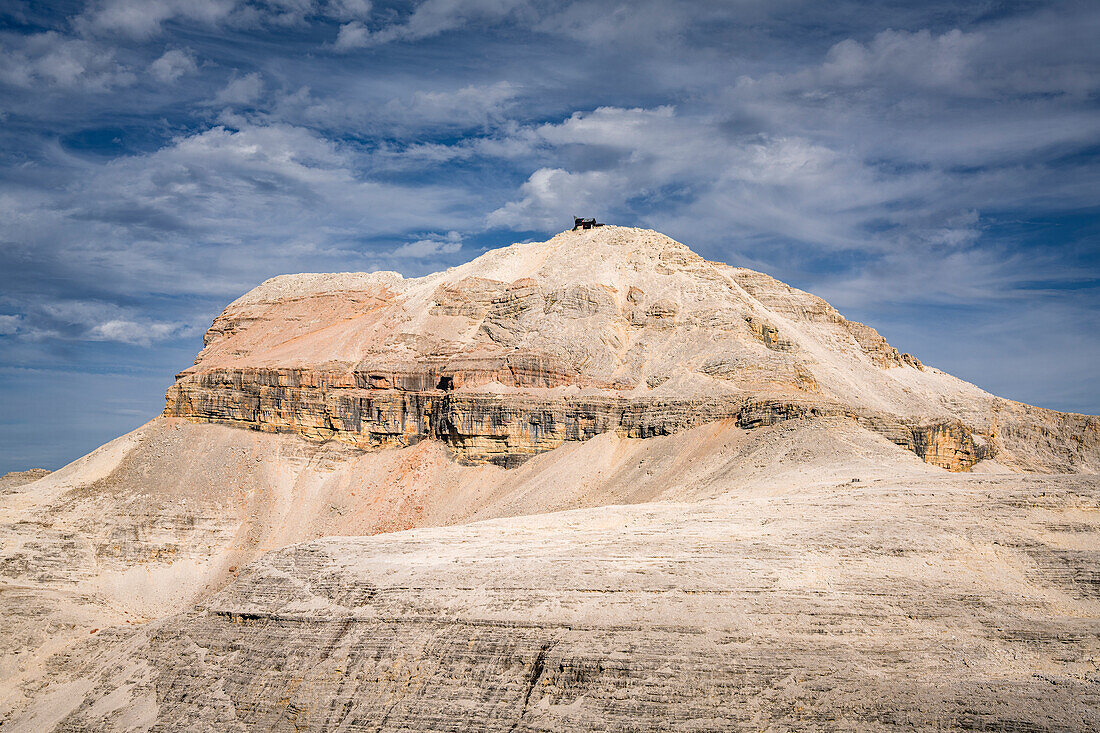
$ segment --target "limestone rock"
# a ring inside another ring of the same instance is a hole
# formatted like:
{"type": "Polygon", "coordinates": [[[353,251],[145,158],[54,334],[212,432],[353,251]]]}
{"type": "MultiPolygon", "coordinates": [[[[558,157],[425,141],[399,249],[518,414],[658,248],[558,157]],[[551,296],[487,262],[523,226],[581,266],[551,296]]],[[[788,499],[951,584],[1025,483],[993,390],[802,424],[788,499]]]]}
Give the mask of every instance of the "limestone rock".
{"type": "Polygon", "coordinates": [[[848,321],[824,301],[754,271],[709,262],[655,231],[605,227],[488,252],[469,264],[417,280],[390,273],[305,274],[274,278],[230,304],[212,325],[194,365],[169,389],[165,415],[52,473],[3,477],[0,487],[0,724],[3,731],[286,730],[406,731],[635,730],[1091,730],[1100,727],[1099,645],[1100,418],[1044,410],[997,398],[895,350],[871,327],[848,321]]]}
{"type": "Polygon", "coordinates": [[[288,548],[253,563],[225,590],[178,617],[86,642],[56,672],[60,685],[83,679],[81,692],[56,711],[59,731],[142,729],[169,730],[571,731],[692,730],[1091,730],[1100,725],[1100,681],[1096,677],[1099,593],[1087,569],[1100,560],[1096,483],[1073,477],[985,480],[943,474],[913,481],[822,487],[778,495],[749,495],[732,502],[611,507],[361,538],[329,539],[288,548]]]}
{"type": "Polygon", "coordinates": [[[47,469],[39,468],[34,468],[23,471],[13,471],[0,476],[0,493],[28,483],[31,483],[46,476],[51,472],[47,469]]]}
{"type": "Polygon", "coordinates": [[[407,281],[394,273],[285,276],[271,280],[234,302],[214,321],[195,364],[168,390],[165,415],[272,432],[292,432],[314,440],[339,440],[363,450],[408,445],[427,439],[444,441],[462,461],[514,466],[535,454],[609,430],[626,437],[668,434],[721,418],[748,425],[743,413],[771,404],[771,416],[842,415],[856,418],[937,466],[963,472],[989,456],[1024,470],[1100,470],[1096,420],[1019,406],[1006,410],[1001,400],[899,352],[871,327],[847,320],[825,301],[756,272],[703,260],[681,244],[653,231],[610,226],[561,234],[544,243],[514,244],[442,273],[407,281]],[[1027,448],[1029,437],[1066,430],[1079,437],[1076,441],[1051,446],[1050,455],[1027,448]]]}

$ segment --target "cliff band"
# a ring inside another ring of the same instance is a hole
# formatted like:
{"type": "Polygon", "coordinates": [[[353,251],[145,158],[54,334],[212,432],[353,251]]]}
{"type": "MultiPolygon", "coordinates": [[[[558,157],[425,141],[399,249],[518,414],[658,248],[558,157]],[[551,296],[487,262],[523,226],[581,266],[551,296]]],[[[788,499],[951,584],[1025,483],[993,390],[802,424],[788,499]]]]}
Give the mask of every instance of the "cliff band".
{"type": "Polygon", "coordinates": [[[987,458],[1014,469],[1059,472],[1100,469],[1100,420],[1053,412],[1000,399],[893,349],[873,328],[847,319],[821,299],[754,271],[704,260],[682,244],[651,230],[609,226],[563,233],[546,242],[513,244],[441,273],[408,280],[393,272],[289,275],[271,279],[230,304],[211,326],[195,363],[169,388],[164,415],[348,443],[361,449],[412,445],[424,439],[444,441],[460,461],[513,466],[540,452],[606,432],[640,438],[670,434],[720,418],[750,428],[793,418],[836,416],[851,418],[939,467],[964,472],[987,458]]]}

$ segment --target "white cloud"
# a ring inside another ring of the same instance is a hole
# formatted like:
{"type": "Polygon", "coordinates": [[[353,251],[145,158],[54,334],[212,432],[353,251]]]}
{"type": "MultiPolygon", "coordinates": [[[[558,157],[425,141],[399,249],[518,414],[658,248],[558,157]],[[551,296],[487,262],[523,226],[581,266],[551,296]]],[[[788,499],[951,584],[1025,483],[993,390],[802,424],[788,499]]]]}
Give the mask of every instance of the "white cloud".
{"type": "Polygon", "coordinates": [[[236,105],[241,106],[248,105],[258,100],[263,93],[264,83],[259,73],[253,72],[231,79],[215,96],[213,102],[219,105],[236,105]]]}
{"type": "MultiPolygon", "coordinates": [[[[51,281],[81,283],[102,299],[112,292],[125,301],[154,292],[231,298],[269,276],[285,272],[333,269],[377,269],[391,255],[363,237],[392,241],[410,232],[466,230],[479,225],[474,193],[433,183],[403,185],[370,181],[359,168],[359,153],[296,126],[243,124],[237,131],[218,127],[178,138],[154,153],[122,157],[94,165],[80,157],[64,172],[64,186],[16,186],[0,183],[0,242],[15,242],[33,256],[39,276],[51,281]]],[[[102,338],[139,338],[134,322],[157,338],[160,331],[146,322],[168,322],[174,319],[113,310],[75,319],[92,325],[66,328],[102,338]]],[[[406,249],[402,256],[417,257],[430,245],[439,254],[455,253],[462,243],[457,235],[422,237],[432,243],[406,249]]],[[[40,334],[66,320],[60,311],[43,312],[29,322],[40,334]]],[[[0,308],[23,308],[22,301],[0,299],[0,308]]]]}
{"type": "Polygon", "coordinates": [[[520,189],[521,198],[490,213],[486,221],[490,226],[508,228],[517,230],[551,228],[557,227],[571,215],[585,215],[594,210],[607,210],[622,204],[625,197],[634,191],[625,192],[611,173],[599,171],[574,173],[558,168],[541,168],[533,173],[520,189]]]}
{"type": "Polygon", "coordinates": [[[162,0],[110,0],[101,4],[84,17],[86,26],[100,32],[118,32],[135,37],[148,37],[159,31],[162,22],[175,14],[175,4],[162,0]]]}
{"type": "MultiPolygon", "coordinates": [[[[1065,18],[984,25],[982,32],[883,30],[864,41],[844,40],[800,66],[738,77],[723,90],[718,77],[701,81],[698,96],[682,105],[646,108],[604,107],[574,114],[559,123],[527,126],[453,145],[421,144],[400,152],[405,161],[428,164],[498,157],[533,171],[509,202],[488,215],[490,225],[548,229],[580,207],[611,217],[614,211],[705,240],[723,235],[752,240],[791,239],[816,247],[880,252],[902,247],[925,252],[932,247],[965,250],[979,233],[978,224],[956,227],[943,225],[976,212],[1025,206],[1064,211],[1092,205],[1085,188],[1100,182],[1088,163],[1057,157],[1100,144],[1095,110],[1086,103],[1084,80],[1100,60],[1079,29],[1072,31],[1074,51],[1063,50],[1051,27],[1065,30],[1065,18]]],[[[1093,14],[1078,26],[1095,29],[1100,14],[1093,14]]],[[[1100,77],[1093,75],[1093,89],[1100,90],[1100,77]]]]}
{"type": "Polygon", "coordinates": [[[502,119],[505,111],[519,94],[519,86],[507,81],[502,81],[487,85],[468,85],[455,90],[437,91],[417,91],[409,97],[391,100],[382,111],[382,117],[398,122],[412,123],[418,125],[457,125],[485,124],[491,121],[502,119]]]}
{"type": "Polygon", "coordinates": [[[499,22],[507,17],[521,13],[529,7],[529,0],[423,0],[413,11],[404,22],[381,27],[371,32],[361,23],[354,22],[341,27],[335,46],[337,50],[345,51],[361,47],[372,46],[397,41],[411,41],[432,37],[473,23],[488,24],[499,22]]]}
{"type": "Polygon", "coordinates": [[[404,258],[424,258],[442,254],[452,254],[457,252],[461,249],[462,237],[457,231],[451,231],[443,235],[426,238],[407,243],[396,249],[391,253],[393,257],[404,258]]]}
{"type": "Polygon", "coordinates": [[[329,0],[325,7],[325,12],[327,16],[340,20],[366,19],[370,14],[372,7],[370,0],[329,0]]]}
{"type": "MultiPolygon", "coordinates": [[[[913,192],[914,180],[884,182],[858,159],[802,138],[756,136],[735,141],[723,136],[718,123],[709,117],[677,115],[673,108],[666,106],[653,109],[600,108],[589,113],[575,113],[560,124],[548,124],[519,131],[512,138],[525,158],[573,158],[588,170],[539,167],[520,188],[518,198],[489,214],[488,224],[516,229],[552,228],[573,214],[595,212],[605,217],[629,207],[632,201],[641,201],[650,223],[678,217],[707,220],[721,228],[783,235],[821,245],[848,247],[858,243],[858,226],[865,218],[858,212],[913,192]],[[672,207],[662,202],[665,195],[680,199],[672,207]]],[[[515,144],[501,147],[514,155],[517,148],[515,144]]]]}
{"type": "Polygon", "coordinates": [[[210,0],[98,0],[74,20],[76,27],[86,34],[106,36],[113,34],[120,34],[134,39],[145,40],[163,33],[167,22],[174,21],[187,21],[210,27],[248,28],[263,24],[275,26],[296,26],[304,24],[312,15],[340,20],[361,20],[369,17],[372,3],[368,0],[210,0]]]}
{"type": "Polygon", "coordinates": [[[22,316],[18,315],[0,315],[0,335],[13,335],[19,332],[22,316]]]}
{"type": "Polygon", "coordinates": [[[165,22],[175,18],[182,18],[209,24],[214,24],[225,21],[244,4],[236,0],[104,0],[94,4],[76,19],[76,26],[90,32],[102,34],[118,33],[142,40],[160,33],[165,22]]]}
{"type": "Polygon", "coordinates": [[[36,300],[25,304],[26,314],[13,316],[0,316],[0,335],[17,335],[21,341],[39,341],[50,339],[73,341],[107,341],[146,346],[195,331],[194,327],[182,322],[160,320],[143,315],[135,308],[125,307],[102,301],[65,299],[49,301],[36,300]]]}
{"type": "MultiPolygon", "coordinates": [[[[442,133],[453,135],[457,129],[478,128],[492,129],[516,127],[510,117],[523,109],[522,86],[506,81],[478,84],[447,85],[447,80],[395,94],[394,85],[363,78],[354,94],[334,96],[325,89],[326,80],[315,80],[323,86],[319,92],[306,85],[291,89],[275,89],[265,96],[261,114],[263,119],[306,126],[328,131],[334,135],[347,134],[358,138],[365,131],[385,139],[379,140],[370,161],[372,165],[398,166],[404,168],[422,166],[431,144],[409,146],[406,141],[442,133]],[[421,145],[425,148],[412,155],[421,159],[418,163],[407,156],[421,145]]],[[[454,158],[459,149],[453,146],[445,151],[437,149],[447,158],[454,158]]]]}
{"type": "Polygon", "coordinates": [[[157,59],[150,66],[150,73],[162,83],[171,83],[186,75],[193,73],[197,70],[196,62],[192,54],[188,51],[177,49],[170,49],[157,59]]]}
{"type": "Polygon", "coordinates": [[[113,50],[88,41],[67,38],[53,31],[23,37],[15,42],[19,45],[0,52],[0,82],[14,86],[27,88],[41,86],[52,87],[64,90],[102,92],[131,84],[136,80],[136,76],[116,60],[113,50]]]}
{"type": "Polygon", "coordinates": [[[979,34],[966,33],[957,29],[935,36],[926,29],[914,32],[888,30],[878,33],[870,43],[863,44],[851,39],[839,43],[831,48],[819,70],[819,83],[861,86],[877,81],[887,80],[893,86],[903,81],[907,86],[939,89],[954,93],[974,90],[971,77],[975,73],[973,55],[980,47],[983,39],[979,34]]]}
{"type": "Polygon", "coordinates": [[[334,46],[337,50],[346,51],[367,46],[370,33],[364,24],[358,21],[353,21],[342,25],[339,29],[338,34],[334,46]]]}
{"type": "MultiPolygon", "coordinates": [[[[1100,62],[1100,53],[1082,57],[1080,43],[1070,43],[1071,51],[1051,33],[1046,22],[986,25],[981,33],[882,30],[866,43],[850,39],[835,44],[820,61],[786,72],[741,77],[724,92],[722,104],[732,119],[750,119],[758,129],[794,131],[801,135],[838,140],[865,157],[949,167],[995,164],[1068,145],[1088,145],[1096,138],[1095,113],[1083,100],[1100,90],[1100,78],[1088,71],[1100,62]]],[[[1080,25],[1100,32],[1100,23],[1095,17],[1083,19],[1080,25]]],[[[1063,18],[1060,31],[1068,32],[1063,18]]]]}
{"type": "Polygon", "coordinates": [[[358,221],[368,230],[401,231],[422,225],[424,218],[438,216],[442,191],[431,186],[411,188],[362,181],[354,169],[354,153],[302,128],[283,125],[245,125],[235,132],[219,127],[180,139],[151,155],[127,158],[109,165],[102,173],[113,188],[128,180],[121,192],[167,213],[186,212],[191,226],[208,227],[219,236],[239,236],[246,231],[272,241],[285,241],[316,226],[305,221],[344,222],[339,229],[328,225],[325,238],[342,233],[359,235],[358,221]]]}
{"type": "Polygon", "coordinates": [[[120,319],[113,319],[94,325],[86,334],[87,340],[108,341],[147,346],[157,341],[161,341],[178,335],[184,328],[183,324],[166,322],[144,321],[139,321],[120,319]]]}

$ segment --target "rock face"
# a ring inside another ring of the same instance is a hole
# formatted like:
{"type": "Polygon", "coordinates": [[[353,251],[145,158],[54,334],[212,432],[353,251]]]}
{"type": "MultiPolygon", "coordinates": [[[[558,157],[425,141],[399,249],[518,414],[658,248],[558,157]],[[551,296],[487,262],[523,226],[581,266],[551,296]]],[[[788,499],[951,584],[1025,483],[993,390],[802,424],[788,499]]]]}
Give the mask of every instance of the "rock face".
{"type": "Polygon", "coordinates": [[[961,472],[996,454],[1003,463],[1031,470],[1100,470],[1100,421],[1082,416],[1067,416],[1008,403],[897,352],[871,327],[847,320],[824,301],[756,272],[703,260],[681,244],[650,230],[607,227],[564,233],[545,243],[518,244],[488,253],[461,267],[409,281],[393,273],[287,276],[270,280],[231,304],[207,331],[204,350],[168,391],[165,415],[347,443],[361,449],[407,446],[426,439],[444,441],[461,461],[515,466],[535,454],[610,430],[624,437],[667,435],[717,419],[733,419],[741,426],[764,425],[792,417],[847,416],[877,430],[934,465],[961,472]],[[1057,431],[1067,424],[1079,441],[1055,456],[1021,455],[1016,435],[1057,431]]]}
{"type": "Polygon", "coordinates": [[[1100,561],[1096,482],[1067,477],[982,481],[943,474],[921,480],[811,489],[779,496],[743,495],[734,502],[609,507],[362,538],[326,539],[266,555],[196,610],[137,631],[86,643],[58,671],[57,684],[83,678],[86,694],[56,721],[61,732],[148,727],[156,730],[535,731],[923,730],[1082,731],[1100,727],[1098,586],[1085,569],[1100,561]]]}
{"type": "Polygon", "coordinates": [[[840,405],[790,400],[761,400],[737,395],[692,399],[633,398],[610,395],[573,396],[456,394],[440,390],[346,388],[296,373],[218,371],[201,375],[170,390],[168,414],[272,432],[293,432],[320,440],[340,439],[362,449],[409,446],[430,438],[447,443],[460,461],[514,467],[538,453],[554,449],[566,441],[585,441],[608,431],[630,439],[668,435],[715,420],[732,419],[741,427],[756,427],[794,418],[836,416],[850,417],[876,429],[933,464],[953,471],[968,470],[976,463],[995,454],[985,443],[976,443],[971,429],[956,420],[923,424],[921,419],[855,412],[840,405]]]}
{"type": "Polygon", "coordinates": [[[30,483],[44,477],[50,473],[49,469],[35,468],[23,471],[13,471],[0,476],[0,493],[27,483],[30,483]]]}
{"type": "Polygon", "coordinates": [[[1002,400],[898,352],[870,327],[846,320],[825,302],[753,271],[707,262],[655,231],[603,227],[492,251],[464,266],[412,281],[391,273],[289,276],[272,279],[231,304],[213,323],[198,359],[168,391],[165,414],[60,470],[0,477],[0,728],[7,731],[356,731],[917,730],[1071,731],[1100,729],[1100,591],[1100,420],[1002,400]]]}

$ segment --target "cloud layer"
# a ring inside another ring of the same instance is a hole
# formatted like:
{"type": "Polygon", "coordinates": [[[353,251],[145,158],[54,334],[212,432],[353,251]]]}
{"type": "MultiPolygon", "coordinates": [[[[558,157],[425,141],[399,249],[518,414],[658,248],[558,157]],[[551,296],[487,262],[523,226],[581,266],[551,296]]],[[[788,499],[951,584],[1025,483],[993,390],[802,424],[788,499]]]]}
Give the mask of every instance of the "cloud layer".
{"type": "MultiPolygon", "coordinates": [[[[545,3],[538,0],[140,0],[95,0],[58,13],[40,2],[0,10],[0,344],[0,370],[63,370],[69,380],[149,369],[146,384],[167,384],[223,304],[265,277],[289,271],[397,269],[414,276],[466,260],[485,247],[557,232],[576,214],[662,229],[710,257],[763,270],[821,295],[923,359],[1004,395],[1062,409],[1100,412],[1100,384],[1093,365],[1100,354],[1100,225],[1095,192],[1100,189],[1100,11],[1094,3],[817,3],[788,0],[545,3]]],[[[23,413],[8,413],[0,429],[11,431],[13,468],[34,462],[23,413]]],[[[71,458],[111,436],[87,426],[72,443],[71,458]]]]}

